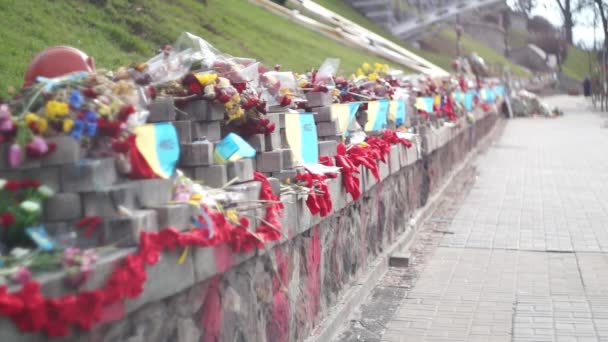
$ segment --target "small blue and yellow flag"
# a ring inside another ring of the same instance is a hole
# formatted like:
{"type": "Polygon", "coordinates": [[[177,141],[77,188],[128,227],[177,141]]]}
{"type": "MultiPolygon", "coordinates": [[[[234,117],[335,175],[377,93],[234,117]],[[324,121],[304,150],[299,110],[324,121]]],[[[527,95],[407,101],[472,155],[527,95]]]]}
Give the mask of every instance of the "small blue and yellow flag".
{"type": "Polygon", "coordinates": [[[294,165],[318,164],[318,140],[316,127],[313,113],[289,113],[285,115],[285,126],[288,145],[291,148],[293,161],[294,165]]]}
{"type": "Polygon", "coordinates": [[[339,128],[340,134],[344,137],[348,137],[348,128],[355,118],[360,105],[357,101],[352,103],[338,104],[333,104],[331,107],[331,115],[333,120],[337,120],[339,128]]]}
{"type": "Polygon", "coordinates": [[[256,153],[255,149],[241,137],[234,133],[230,133],[222,139],[215,147],[214,159],[218,164],[222,164],[228,161],[236,161],[245,158],[251,158],[255,157],[256,153]]]}
{"type": "Polygon", "coordinates": [[[420,97],[416,99],[415,107],[418,109],[423,110],[429,113],[433,113],[433,104],[435,99],[432,97],[420,97]]]}
{"type": "Polygon", "coordinates": [[[395,101],[391,101],[390,103],[389,114],[388,119],[389,117],[389,121],[395,122],[396,126],[400,126],[404,124],[405,123],[406,115],[406,108],[405,101],[401,100],[397,100],[395,101]]]}
{"type": "Polygon", "coordinates": [[[475,95],[476,95],[474,91],[468,91],[465,95],[465,102],[464,100],[465,109],[469,112],[471,112],[473,109],[473,104],[475,95]]]}
{"type": "Polygon", "coordinates": [[[366,131],[379,131],[387,127],[387,121],[390,102],[389,100],[380,100],[376,101],[372,101],[368,103],[368,107],[367,111],[368,115],[368,119],[364,129],[366,131]]]}
{"type": "Polygon", "coordinates": [[[465,93],[459,90],[452,93],[454,99],[463,105],[465,104],[465,93]]]}
{"type": "Polygon", "coordinates": [[[139,126],[135,128],[136,140],[135,138],[136,146],[154,173],[159,177],[166,179],[170,178],[175,170],[180,154],[179,141],[175,127],[170,123],[157,123],[139,126]]]}

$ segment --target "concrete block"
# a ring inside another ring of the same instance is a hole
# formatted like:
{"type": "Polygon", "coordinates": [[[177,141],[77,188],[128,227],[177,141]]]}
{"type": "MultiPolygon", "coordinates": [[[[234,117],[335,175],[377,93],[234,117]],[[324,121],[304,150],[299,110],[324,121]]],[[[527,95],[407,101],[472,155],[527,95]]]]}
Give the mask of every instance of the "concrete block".
{"type": "Polygon", "coordinates": [[[387,163],[381,162],[383,161],[378,161],[378,164],[380,179],[382,181],[387,178],[390,174],[390,164],[388,160],[387,159],[387,163]]]}
{"type": "Polygon", "coordinates": [[[400,151],[399,147],[403,145],[399,144],[397,145],[392,145],[391,148],[389,156],[390,174],[394,174],[398,172],[401,168],[400,159],[400,151]]]}
{"type": "Polygon", "coordinates": [[[147,267],[148,276],[144,286],[144,291],[137,299],[126,301],[126,311],[131,312],[145,304],[158,301],[183,291],[194,285],[195,281],[195,275],[192,255],[188,256],[182,264],[178,263],[183,250],[179,250],[162,253],[158,262],[153,266],[147,267]]]}
{"type": "Polygon", "coordinates": [[[192,132],[191,121],[187,120],[184,120],[180,121],[174,121],[173,124],[176,129],[178,137],[180,143],[191,143],[193,139],[192,138],[192,132]]]}
{"type": "Polygon", "coordinates": [[[208,122],[202,121],[191,121],[191,135],[193,141],[207,139],[208,141],[215,142],[221,140],[221,129],[219,121],[208,122]]]}
{"type": "Polygon", "coordinates": [[[276,150],[274,151],[261,153],[256,156],[256,165],[257,171],[266,172],[276,172],[284,169],[283,154],[282,150],[276,150]]]}
{"type": "Polygon", "coordinates": [[[199,142],[188,143],[184,143],[180,144],[180,158],[179,163],[183,166],[193,166],[210,165],[214,164],[214,146],[211,142],[207,142],[197,141],[199,142]]]}
{"type": "Polygon", "coordinates": [[[247,253],[234,253],[227,244],[222,244],[213,247],[199,248],[194,249],[193,254],[193,262],[195,278],[196,282],[199,283],[209,279],[217,274],[225,272],[231,268],[237,266],[245,261],[250,259],[256,255],[256,249],[247,253]]]}
{"type": "Polygon", "coordinates": [[[285,113],[269,113],[264,116],[270,121],[270,122],[275,124],[275,130],[277,130],[285,128],[285,113]]]}
{"type": "Polygon", "coordinates": [[[271,185],[273,193],[277,196],[280,196],[280,191],[281,191],[280,187],[281,183],[278,178],[271,177],[267,177],[268,180],[271,185]]]}
{"type": "Polygon", "coordinates": [[[252,201],[259,200],[261,188],[261,182],[257,181],[253,181],[245,183],[232,185],[224,189],[229,192],[238,193],[242,195],[244,201],[252,201]]]}
{"type": "Polygon", "coordinates": [[[322,107],[314,108],[315,114],[314,116],[315,122],[328,122],[332,121],[331,108],[331,106],[324,106],[322,107]]]}
{"type": "Polygon", "coordinates": [[[115,162],[113,158],[106,158],[102,159],[83,159],[74,164],[66,164],[61,166],[60,175],[63,192],[86,192],[97,191],[105,189],[116,182],[118,178],[115,166],[115,162]]]}
{"type": "Polygon", "coordinates": [[[220,104],[216,104],[205,100],[199,100],[197,101],[191,101],[184,107],[183,111],[187,113],[190,120],[197,121],[220,121],[224,119],[224,106],[220,104]]]}
{"type": "Polygon", "coordinates": [[[338,174],[338,177],[333,179],[328,179],[327,181],[333,206],[333,210],[336,212],[344,208],[351,199],[350,195],[346,192],[344,187],[342,183],[342,174],[338,174]]]}
{"type": "Polygon", "coordinates": [[[398,253],[393,253],[389,258],[389,267],[407,268],[409,265],[409,261],[411,257],[411,253],[407,253],[397,252],[398,253]]]}
{"type": "Polygon", "coordinates": [[[281,134],[277,129],[273,132],[265,135],[265,151],[267,152],[274,151],[274,150],[282,148],[281,134]]]}
{"type": "Polygon", "coordinates": [[[80,142],[69,136],[59,136],[46,139],[49,141],[56,144],[56,148],[54,152],[45,157],[40,159],[42,167],[43,166],[60,165],[74,163],[78,161],[84,157],[84,151],[81,147],[80,142]]]}
{"type": "Polygon", "coordinates": [[[283,167],[285,169],[290,169],[294,167],[295,165],[293,160],[293,156],[292,151],[290,148],[285,148],[287,149],[282,149],[278,150],[282,153],[283,167]]]}
{"type": "Polygon", "coordinates": [[[319,137],[319,141],[330,141],[338,143],[342,142],[342,136],[340,135],[331,135],[333,136],[319,137]]]}
{"type": "Polygon", "coordinates": [[[172,97],[161,97],[163,98],[158,98],[152,101],[148,106],[149,115],[147,121],[151,123],[162,122],[167,122],[174,121],[176,117],[175,105],[172,97]]]}
{"type": "Polygon", "coordinates": [[[189,204],[183,203],[173,203],[151,208],[150,209],[156,210],[159,230],[169,227],[177,229],[181,231],[190,229],[192,226],[191,218],[195,213],[195,207],[189,204]]]}
{"type": "Polygon", "coordinates": [[[338,135],[339,135],[339,127],[337,121],[330,121],[326,122],[321,122],[317,123],[317,135],[320,137],[334,137],[338,135]]]}
{"type": "MultiPolygon", "coordinates": [[[[401,144],[397,144],[399,152],[399,159],[400,167],[402,168],[407,166],[408,164],[406,157],[407,155],[407,150],[406,152],[407,147],[401,144]]],[[[413,145],[411,148],[415,148],[413,145]]]]}
{"type": "Polygon", "coordinates": [[[43,211],[45,221],[64,221],[81,218],[82,216],[82,208],[80,195],[76,193],[57,193],[50,199],[45,201],[43,211]]]}
{"type": "Polygon", "coordinates": [[[285,128],[281,128],[279,132],[280,134],[281,144],[281,148],[290,148],[289,143],[286,132],[286,130],[285,128]]]}
{"type": "Polygon", "coordinates": [[[262,134],[255,134],[248,138],[247,141],[258,153],[267,151],[265,149],[265,145],[266,139],[264,135],[262,134]]]}
{"type": "Polygon", "coordinates": [[[137,204],[141,207],[146,208],[157,207],[169,203],[172,199],[172,192],[173,188],[171,179],[147,179],[145,180],[140,180],[136,182],[136,194],[137,204]]]}
{"type": "Polygon", "coordinates": [[[283,210],[283,214],[281,218],[281,228],[284,234],[289,238],[291,238],[295,236],[299,230],[298,228],[299,222],[298,218],[297,209],[296,196],[293,194],[283,194],[280,198],[284,206],[283,210]]]}
{"type": "Polygon", "coordinates": [[[14,180],[33,179],[38,180],[40,183],[49,187],[56,193],[61,192],[61,184],[60,171],[59,167],[55,166],[50,166],[42,168],[36,168],[20,170],[0,170],[0,179],[14,180]]]}
{"type": "Polygon", "coordinates": [[[131,216],[123,216],[104,219],[103,226],[104,239],[105,244],[116,243],[118,247],[134,247],[139,243],[140,233],[144,231],[153,232],[158,231],[158,223],[156,210],[136,210],[131,213],[131,216]]]}
{"type": "Polygon", "coordinates": [[[208,166],[201,166],[193,168],[194,172],[194,179],[202,181],[204,185],[214,188],[220,188],[224,186],[228,181],[226,165],[212,165],[208,166]]]}
{"type": "Polygon", "coordinates": [[[405,165],[411,165],[417,162],[417,161],[420,157],[419,156],[418,148],[414,145],[412,147],[408,148],[405,150],[406,154],[406,160],[407,164],[405,165]]]}
{"type": "Polygon", "coordinates": [[[327,141],[319,141],[318,144],[318,150],[319,156],[326,156],[333,157],[336,155],[337,151],[337,145],[338,143],[334,140],[331,140],[327,141]]]}
{"type": "Polygon", "coordinates": [[[110,186],[98,191],[86,192],[82,193],[82,203],[83,215],[84,217],[95,216],[100,216],[105,218],[122,215],[121,214],[120,206],[130,210],[134,210],[139,208],[136,202],[138,187],[136,182],[131,182],[118,185],[110,186]]]}
{"type": "Polygon", "coordinates": [[[331,104],[333,100],[331,93],[329,91],[327,92],[309,92],[304,95],[306,95],[307,103],[307,107],[318,107],[327,106],[331,104]]]}
{"type": "Polygon", "coordinates": [[[286,182],[284,181],[289,180],[293,181],[297,175],[299,173],[294,169],[290,169],[286,170],[282,170],[277,172],[272,172],[272,176],[276,178],[281,182],[286,182]]]}
{"type": "Polygon", "coordinates": [[[237,178],[237,182],[245,182],[250,181],[254,179],[254,175],[253,160],[248,158],[232,162],[227,162],[226,167],[228,181],[237,178]]]}

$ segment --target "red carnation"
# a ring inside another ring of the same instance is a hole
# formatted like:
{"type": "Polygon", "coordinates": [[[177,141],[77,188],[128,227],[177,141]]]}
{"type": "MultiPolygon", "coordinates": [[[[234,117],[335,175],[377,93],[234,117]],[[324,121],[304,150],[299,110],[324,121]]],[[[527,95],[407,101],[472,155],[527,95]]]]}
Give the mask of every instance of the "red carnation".
{"type": "Polygon", "coordinates": [[[0,215],[0,225],[6,226],[6,227],[10,226],[15,223],[15,218],[13,214],[11,213],[4,213],[0,215]]]}
{"type": "Polygon", "coordinates": [[[232,86],[236,89],[238,93],[241,93],[246,90],[247,84],[243,82],[244,83],[232,83],[232,86]]]}
{"type": "Polygon", "coordinates": [[[124,122],[128,120],[129,116],[135,113],[135,108],[132,106],[134,105],[126,105],[122,107],[118,115],[118,120],[122,121],[124,122]]]}
{"type": "Polygon", "coordinates": [[[285,107],[290,105],[291,103],[291,99],[287,96],[283,96],[280,103],[280,106],[285,107]]]}
{"type": "Polygon", "coordinates": [[[82,92],[85,97],[91,98],[95,98],[97,97],[97,93],[91,88],[87,88],[82,91],[82,92]]]}
{"type": "Polygon", "coordinates": [[[218,95],[216,99],[221,103],[225,104],[226,103],[230,101],[231,97],[230,95],[224,93],[220,93],[222,94],[218,95]]]}

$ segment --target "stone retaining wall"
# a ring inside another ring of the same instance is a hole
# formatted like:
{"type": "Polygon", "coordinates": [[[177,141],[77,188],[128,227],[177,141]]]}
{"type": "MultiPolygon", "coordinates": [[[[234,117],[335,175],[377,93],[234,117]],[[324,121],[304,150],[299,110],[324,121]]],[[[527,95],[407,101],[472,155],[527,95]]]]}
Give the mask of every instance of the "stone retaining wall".
{"type": "MultiPolygon", "coordinates": [[[[478,114],[476,122],[469,124],[463,117],[458,128],[426,129],[423,133],[420,149],[393,145],[388,163],[380,165],[381,182],[377,182],[367,171],[361,178],[363,194],[355,203],[345,191],[339,178],[330,181],[330,189],[335,212],[324,219],[311,215],[303,202],[283,195],[285,204],[283,226],[289,237],[262,250],[245,254],[233,254],[228,246],[223,245],[210,248],[201,248],[189,254],[184,264],[177,264],[181,252],[163,254],[159,263],[149,269],[145,290],[139,299],[105,309],[104,323],[87,333],[79,332],[58,341],[190,342],[195,341],[300,341],[306,338],[333,305],[338,302],[342,293],[372,261],[404,231],[413,212],[425,205],[429,194],[436,190],[449,171],[467,155],[480,139],[490,132],[498,117],[494,114],[478,114]]],[[[112,263],[133,250],[128,249],[105,257],[86,287],[98,287],[111,270],[112,263]]],[[[43,335],[19,333],[9,320],[0,320],[3,341],[47,341],[43,335]]],[[[51,278],[45,286],[54,286],[51,278]]]]}

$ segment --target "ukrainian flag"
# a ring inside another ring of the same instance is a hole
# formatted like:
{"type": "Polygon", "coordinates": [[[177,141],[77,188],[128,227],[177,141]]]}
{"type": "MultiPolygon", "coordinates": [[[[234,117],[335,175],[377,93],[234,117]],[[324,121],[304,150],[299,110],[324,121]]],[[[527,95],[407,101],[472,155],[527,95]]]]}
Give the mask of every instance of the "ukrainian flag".
{"type": "Polygon", "coordinates": [[[170,178],[175,170],[180,154],[179,141],[175,127],[170,123],[158,123],[139,126],[135,128],[136,139],[135,140],[136,146],[152,170],[158,177],[166,179],[170,178]]]}
{"type": "Polygon", "coordinates": [[[474,98],[476,94],[472,91],[468,91],[465,95],[465,99],[464,104],[467,111],[470,112],[473,110],[473,106],[474,98]]]}
{"type": "Polygon", "coordinates": [[[292,157],[295,165],[318,164],[318,140],[316,127],[313,113],[287,113],[285,116],[285,122],[287,141],[292,151],[292,157]]]}
{"type": "Polygon", "coordinates": [[[465,93],[464,93],[461,91],[456,91],[452,93],[454,99],[455,99],[459,102],[464,105],[465,101],[465,93]]]}
{"type": "Polygon", "coordinates": [[[214,153],[214,159],[218,164],[222,164],[228,161],[236,161],[245,158],[254,158],[256,154],[256,150],[241,137],[234,133],[229,133],[216,145],[214,153]]]}
{"type": "Polygon", "coordinates": [[[395,122],[396,126],[399,126],[404,124],[406,116],[406,108],[405,101],[401,100],[397,100],[395,101],[391,101],[390,104],[389,111],[389,115],[388,117],[390,121],[395,122]]]}
{"type": "Polygon", "coordinates": [[[352,103],[338,104],[333,104],[331,107],[331,115],[333,120],[337,120],[339,126],[340,134],[344,137],[348,136],[348,128],[355,118],[360,105],[357,101],[352,103]]]}
{"type": "Polygon", "coordinates": [[[433,113],[433,104],[435,99],[432,97],[420,97],[416,99],[415,107],[418,109],[423,110],[429,113],[433,113]]]}
{"type": "Polygon", "coordinates": [[[380,100],[376,101],[368,102],[368,107],[367,111],[368,115],[368,119],[364,130],[369,132],[370,131],[379,131],[386,128],[387,124],[388,114],[390,104],[390,100],[380,100]]]}

